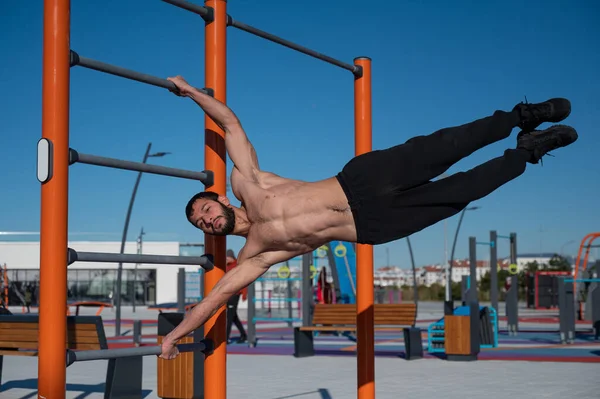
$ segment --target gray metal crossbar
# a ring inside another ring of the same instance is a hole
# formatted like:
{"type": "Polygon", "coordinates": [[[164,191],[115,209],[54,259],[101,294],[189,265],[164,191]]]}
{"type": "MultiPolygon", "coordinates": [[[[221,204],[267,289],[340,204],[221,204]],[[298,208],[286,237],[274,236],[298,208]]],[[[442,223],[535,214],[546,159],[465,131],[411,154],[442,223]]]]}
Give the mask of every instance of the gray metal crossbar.
{"type": "Polygon", "coordinates": [[[212,9],[211,9],[191,3],[187,1],[181,0],[161,0],[170,4],[181,8],[190,11],[199,15],[206,20],[212,20],[213,18],[212,9]]]}
{"type": "Polygon", "coordinates": [[[355,76],[360,77],[362,74],[362,68],[359,66],[346,63],[308,48],[297,44],[272,34],[261,30],[234,19],[230,16],[228,16],[228,25],[254,35],[284,46],[302,53],[329,63],[352,72],[355,76]]]}
{"type": "Polygon", "coordinates": [[[212,171],[205,171],[199,172],[167,167],[139,162],[128,161],[112,158],[80,153],[70,148],[69,153],[69,164],[80,163],[129,170],[148,173],[201,181],[206,187],[214,185],[214,175],[212,171]]]}
{"type": "Polygon", "coordinates": [[[196,266],[200,266],[206,270],[212,270],[214,266],[211,254],[198,257],[186,256],[162,255],[134,254],[103,253],[95,252],[79,252],[68,247],[68,265],[77,262],[92,262],[121,263],[154,264],[192,265],[196,266]]]}
{"type": "MultiPolygon", "coordinates": [[[[178,91],[177,86],[172,82],[166,79],[160,78],[147,74],[124,68],[99,61],[81,56],[71,49],[70,54],[70,66],[79,66],[98,71],[141,82],[152,85],[168,89],[175,92],[178,91]]],[[[198,89],[198,90],[212,96],[214,94],[212,90],[205,89],[198,89]]]]}
{"type": "MultiPolygon", "coordinates": [[[[362,76],[362,69],[360,66],[349,64],[295,43],[236,20],[229,15],[227,17],[227,25],[281,45],[326,62],[344,69],[348,70],[358,77],[362,76]]],[[[211,8],[202,7],[184,0],[161,0],[165,2],[200,15],[206,22],[211,22],[215,19],[211,8]]]]}
{"type": "MultiPolygon", "coordinates": [[[[76,362],[98,360],[112,359],[128,357],[160,355],[162,351],[161,346],[155,345],[150,346],[146,346],[126,348],[107,349],[97,350],[90,350],[78,351],[68,350],[67,353],[66,365],[67,367],[76,362]]],[[[207,340],[195,343],[181,344],[177,345],[179,352],[196,352],[194,351],[204,352],[211,347],[210,346],[207,340]]]]}

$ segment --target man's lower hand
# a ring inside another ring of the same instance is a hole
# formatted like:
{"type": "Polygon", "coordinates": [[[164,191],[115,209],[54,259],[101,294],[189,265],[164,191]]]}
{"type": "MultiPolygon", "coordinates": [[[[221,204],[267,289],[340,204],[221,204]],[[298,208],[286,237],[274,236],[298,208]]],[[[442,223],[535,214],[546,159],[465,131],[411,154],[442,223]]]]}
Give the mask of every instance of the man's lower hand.
{"type": "Polygon", "coordinates": [[[178,76],[166,78],[170,81],[176,86],[176,90],[169,90],[171,91],[175,94],[179,96],[185,97],[190,95],[193,90],[193,87],[189,85],[185,79],[179,75],[176,75],[178,76]]]}
{"type": "Polygon", "coordinates": [[[176,358],[179,354],[179,351],[176,345],[176,343],[168,339],[165,339],[162,344],[161,347],[162,351],[159,357],[164,359],[169,360],[176,358]]]}

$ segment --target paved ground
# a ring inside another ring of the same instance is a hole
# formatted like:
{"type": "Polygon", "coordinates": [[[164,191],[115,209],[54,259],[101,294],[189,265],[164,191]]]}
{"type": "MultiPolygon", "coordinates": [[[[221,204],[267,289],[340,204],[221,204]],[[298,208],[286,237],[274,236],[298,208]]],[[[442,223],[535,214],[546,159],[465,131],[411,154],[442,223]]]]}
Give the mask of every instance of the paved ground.
{"type": "MultiPolygon", "coordinates": [[[[376,392],[378,398],[395,399],[402,397],[421,398],[435,398],[441,396],[447,399],[480,398],[552,398],[587,399],[598,398],[600,365],[575,363],[541,363],[498,361],[459,363],[426,360],[408,361],[398,358],[376,358],[376,392]]],[[[356,362],[346,358],[321,356],[301,359],[291,357],[262,355],[228,355],[228,398],[282,399],[287,398],[310,399],[344,399],[356,397],[356,362]]],[[[35,358],[11,357],[5,359],[3,384],[0,396],[4,399],[22,399],[35,397],[37,362],[35,358]]],[[[106,361],[85,362],[68,370],[67,398],[103,398],[102,385],[106,361]]],[[[145,398],[156,398],[156,359],[146,358],[144,362],[144,378],[143,385],[145,398]]]]}
{"type": "MultiPolygon", "coordinates": [[[[600,343],[587,334],[582,334],[576,345],[559,345],[555,322],[556,312],[537,312],[521,308],[519,314],[524,320],[519,324],[524,331],[514,338],[500,332],[498,348],[483,350],[477,362],[448,362],[428,354],[421,360],[407,361],[400,356],[404,347],[401,337],[377,334],[376,388],[377,398],[433,398],[441,395],[445,398],[559,398],[579,399],[600,398],[600,343]]],[[[249,348],[245,345],[231,345],[228,349],[228,398],[282,399],[287,398],[309,399],[348,398],[356,397],[356,363],[353,342],[346,337],[321,336],[316,339],[316,357],[298,359],[293,357],[293,343],[290,330],[285,323],[274,322],[257,325],[259,343],[256,348],[249,348]]],[[[5,357],[0,398],[36,398],[37,358],[23,357],[5,357]]],[[[67,398],[103,398],[104,381],[107,361],[96,361],[77,364],[68,368],[67,381],[67,398]]],[[[124,322],[122,331],[130,340],[131,319],[145,319],[144,342],[155,343],[157,311],[138,308],[134,314],[131,308],[124,308],[122,314],[124,322]]],[[[156,398],[157,370],[155,358],[144,358],[144,398],[156,398]]],[[[419,310],[419,325],[426,331],[427,325],[441,316],[441,304],[421,303],[419,310]]],[[[114,311],[105,308],[103,315],[107,337],[114,337],[114,311]]],[[[502,304],[500,311],[500,330],[504,328],[502,304]]],[[[82,314],[95,314],[95,309],[83,309],[82,314]]],[[[581,325],[581,331],[589,330],[589,325],[581,325]]],[[[425,351],[428,338],[424,334],[423,341],[425,351]]]]}

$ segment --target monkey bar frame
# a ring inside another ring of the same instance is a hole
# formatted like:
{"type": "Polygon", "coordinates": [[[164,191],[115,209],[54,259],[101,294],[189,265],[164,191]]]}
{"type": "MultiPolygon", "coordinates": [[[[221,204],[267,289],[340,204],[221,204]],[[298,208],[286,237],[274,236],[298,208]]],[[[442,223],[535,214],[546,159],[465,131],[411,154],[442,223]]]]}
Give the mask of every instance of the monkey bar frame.
{"type": "MultiPolygon", "coordinates": [[[[64,399],[66,382],[65,351],[66,320],[63,307],[67,300],[68,230],[68,188],[70,159],[69,138],[70,68],[76,65],[172,90],[172,82],[156,77],[80,56],[70,49],[70,0],[44,0],[43,31],[42,137],[38,143],[38,179],[41,183],[40,272],[40,324],[38,378],[38,396],[47,398],[64,399]]],[[[203,6],[182,0],[162,0],[162,1],[199,15],[205,22],[205,86],[203,90],[226,104],[226,68],[227,26],[233,27],[352,72],[354,86],[355,156],[371,151],[372,144],[371,59],[358,56],[351,65],[238,21],[227,15],[227,0],[205,0],[203,6]]],[[[360,244],[357,247],[357,341],[358,399],[371,399],[375,397],[374,367],[374,317],[373,246],[360,244]]],[[[205,399],[226,399],[226,319],[223,307],[205,323],[206,339],[214,343],[214,349],[205,359],[205,399]]],[[[222,195],[226,194],[226,150],[221,144],[225,134],[206,114],[205,119],[205,173],[212,173],[211,190],[222,195]]],[[[225,273],[226,238],[206,236],[205,251],[210,255],[215,267],[206,273],[204,290],[206,296],[225,273]]],[[[106,159],[89,155],[87,159],[99,166],[115,167],[106,159]]],[[[184,174],[180,171],[154,168],[146,172],[168,171],[172,174],[184,174]]],[[[120,166],[129,168],[140,166],[121,162],[120,166]]]]}

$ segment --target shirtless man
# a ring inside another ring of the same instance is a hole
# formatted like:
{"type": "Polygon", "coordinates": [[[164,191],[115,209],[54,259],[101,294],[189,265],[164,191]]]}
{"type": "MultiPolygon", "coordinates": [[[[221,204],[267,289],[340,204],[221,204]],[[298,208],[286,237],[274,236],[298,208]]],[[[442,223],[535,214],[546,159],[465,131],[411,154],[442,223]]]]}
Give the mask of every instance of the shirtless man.
{"type": "Polygon", "coordinates": [[[578,137],[573,128],[559,124],[539,132],[535,130],[542,122],[559,122],[570,114],[570,102],[565,99],[554,99],[538,104],[518,104],[510,111],[496,111],[492,115],[461,126],[442,129],[429,135],[415,137],[402,144],[388,149],[370,152],[350,160],[338,175],[314,182],[291,180],[260,169],[256,152],[236,116],[226,105],[192,87],[181,76],[169,78],[180,90],[175,94],[191,98],[225,133],[225,146],[234,166],[231,176],[231,188],[241,207],[233,207],[226,197],[210,192],[201,192],[191,198],[186,208],[186,216],[191,223],[206,234],[221,236],[230,234],[246,237],[246,243],[239,253],[238,266],[225,274],[209,293],[163,341],[161,358],[172,359],[178,355],[177,341],[202,325],[233,295],[260,277],[273,265],[313,250],[330,241],[335,240],[375,245],[403,238],[458,213],[472,201],[482,198],[523,173],[527,163],[535,164],[548,152],[573,143],[578,137]],[[503,155],[465,172],[460,172],[441,180],[431,181],[458,161],[484,146],[509,137],[514,127],[520,127],[516,148],[506,150],[503,155]]]}

